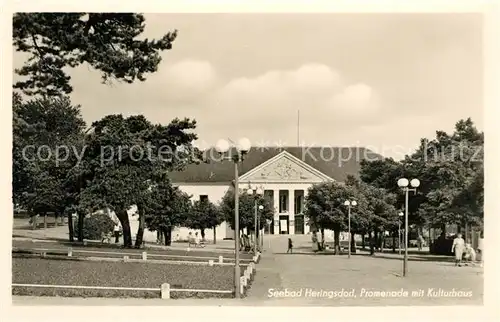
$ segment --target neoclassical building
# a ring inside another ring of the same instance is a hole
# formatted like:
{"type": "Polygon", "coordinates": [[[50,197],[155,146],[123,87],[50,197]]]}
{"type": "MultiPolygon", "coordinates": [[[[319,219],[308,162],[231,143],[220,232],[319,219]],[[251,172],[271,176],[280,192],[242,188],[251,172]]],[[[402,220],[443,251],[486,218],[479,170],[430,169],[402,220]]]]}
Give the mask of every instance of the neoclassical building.
{"type": "MultiPolygon", "coordinates": [[[[265,233],[278,234],[309,234],[310,228],[304,215],[304,200],[308,189],[312,184],[328,181],[334,181],[343,182],[348,175],[358,175],[361,160],[366,159],[374,160],[382,157],[365,148],[333,147],[259,147],[250,149],[239,166],[239,186],[241,193],[250,187],[263,189],[265,195],[272,200],[275,211],[273,221],[265,233]]],[[[227,191],[232,188],[235,177],[234,164],[228,160],[221,161],[220,155],[213,149],[205,151],[206,163],[188,165],[184,171],[171,173],[170,177],[175,185],[185,192],[191,195],[193,200],[207,199],[215,203],[219,202],[227,191]]],[[[217,239],[234,238],[234,232],[227,223],[223,223],[217,229],[216,233],[217,239]]],[[[173,235],[182,238],[188,234],[188,228],[177,228],[173,235]]],[[[207,238],[211,238],[211,234],[207,231],[207,238]]]]}

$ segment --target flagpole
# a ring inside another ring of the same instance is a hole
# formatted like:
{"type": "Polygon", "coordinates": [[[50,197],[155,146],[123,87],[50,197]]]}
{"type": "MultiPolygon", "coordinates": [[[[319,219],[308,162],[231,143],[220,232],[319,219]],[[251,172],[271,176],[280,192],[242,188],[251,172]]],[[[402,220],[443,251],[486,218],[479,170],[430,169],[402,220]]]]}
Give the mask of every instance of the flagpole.
{"type": "Polygon", "coordinates": [[[300,110],[298,110],[297,117],[297,146],[300,146],[300,110]]]}

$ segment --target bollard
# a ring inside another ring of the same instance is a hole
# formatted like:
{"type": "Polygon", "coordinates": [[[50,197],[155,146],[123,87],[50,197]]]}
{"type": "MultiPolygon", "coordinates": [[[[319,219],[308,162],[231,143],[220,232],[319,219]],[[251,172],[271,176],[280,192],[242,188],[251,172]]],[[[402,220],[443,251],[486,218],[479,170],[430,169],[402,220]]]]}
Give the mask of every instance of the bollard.
{"type": "Polygon", "coordinates": [[[146,261],[147,259],[147,252],[145,251],[143,252],[142,253],[142,260],[146,261]]]}
{"type": "Polygon", "coordinates": [[[70,246],[68,249],[68,254],[67,255],[68,257],[72,257],[72,249],[70,246]]]}
{"type": "Polygon", "coordinates": [[[129,256],[125,255],[123,258],[124,262],[128,261],[129,260],[129,256]]]}
{"type": "Polygon", "coordinates": [[[213,260],[209,260],[208,263],[209,266],[213,266],[214,265],[214,261],[213,260]]]}
{"type": "Polygon", "coordinates": [[[168,283],[163,283],[161,286],[161,299],[170,299],[170,284],[168,283]]]}
{"type": "Polygon", "coordinates": [[[221,263],[222,265],[223,261],[223,256],[221,256],[223,255],[219,256],[219,263],[221,263]]]}

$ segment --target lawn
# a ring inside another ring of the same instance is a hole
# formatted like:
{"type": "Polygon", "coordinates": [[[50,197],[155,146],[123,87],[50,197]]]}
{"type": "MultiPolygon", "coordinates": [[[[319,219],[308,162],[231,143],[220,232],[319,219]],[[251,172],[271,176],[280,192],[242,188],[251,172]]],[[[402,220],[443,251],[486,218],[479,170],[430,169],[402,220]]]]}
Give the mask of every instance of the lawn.
{"type": "MultiPolygon", "coordinates": [[[[143,263],[103,262],[58,260],[53,260],[37,258],[12,258],[12,282],[19,284],[73,285],[123,287],[158,288],[164,283],[170,283],[172,288],[220,290],[232,290],[234,277],[233,276],[234,268],[230,266],[198,266],[171,264],[164,264],[160,265],[143,263]]],[[[52,296],[76,296],[83,297],[87,296],[108,297],[160,297],[160,291],[119,291],[97,290],[66,289],[32,288],[16,287],[12,291],[13,295],[52,296]]],[[[221,294],[213,293],[209,294],[185,292],[171,292],[171,298],[186,297],[231,297],[231,294],[221,294]]],[[[242,275],[245,267],[241,267],[242,275]]]]}
{"type": "MultiPolygon", "coordinates": [[[[208,251],[200,249],[183,250],[175,249],[164,250],[158,249],[124,249],[117,245],[113,244],[101,244],[84,246],[82,245],[73,245],[69,243],[40,242],[22,241],[13,241],[12,247],[19,249],[44,249],[57,250],[61,252],[67,253],[68,247],[72,247],[74,256],[82,256],[87,257],[91,256],[100,257],[122,257],[127,254],[131,259],[136,258],[141,258],[143,251],[147,251],[148,255],[167,255],[170,257],[151,256],[148,258],[153,259],[188,260],[196,261],[195,260],[207,261],[210,259],[218,260],[218,256],[223,256],[225,262],[234,261],[234,254],[226,252],[208,251]],[[200,259],[183,257],[183,256],[196,257],[207,257],[200,259]],[[103,254],[100,252],[110,252],[118,254],[103,254]],[[96,253],[87,253],[94,251],[96,253]],[[86,252],[78,252],[82,250],[86,252]],[[176,258],[175,256],[181,256],[176,258]]],[[[239,257],[247,263],[252,259],[253,254],[247,253],[241,253],[239,257]]]]}

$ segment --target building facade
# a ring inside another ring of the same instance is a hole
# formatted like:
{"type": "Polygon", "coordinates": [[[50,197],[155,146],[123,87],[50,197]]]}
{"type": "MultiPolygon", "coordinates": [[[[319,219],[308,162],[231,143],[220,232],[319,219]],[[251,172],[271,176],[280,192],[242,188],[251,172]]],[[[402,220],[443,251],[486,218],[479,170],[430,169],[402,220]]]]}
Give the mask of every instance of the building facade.
{"type": "MultiPolygon", "coordinates": [[[[295,147],[273,148],[252,148],[239,165],[239,187],[242,194],[249,188],[255,189],[260,188],[264,191],[264,195],[271,200],[274,211],[272,223],[264,229],[266,233],[275,234],[308,234],[311,230],[304,215],[304,200],[310,187],[315,184],[330,181],[343,182],[348,175],[358,175],[360,160],[369,158],[372,160],[381,156],[362,148],[306,147],[295,147]]],[[[185,192],[191,195],[192,201],[206,199],[216,203],[220,202],[227,191],[233,187],[234,177],[234,164],[229,161],[222,161],[219,155],[213,150],[208,150],[204,155],[206,162],[198,164],[191,164],[184,171],[172,173],[171,177],[175,185],[185,192]]],[[[228,223],[222,223],[216,230],[217,239],[223,239],[234,238],[234,232],[228,223]]],[[[190,230],[179,226],[174,232],[174,237],[184,239],[190,230]]],[[[210,233],[207,231],[207,238],[210,239],[210,233]]]]}

